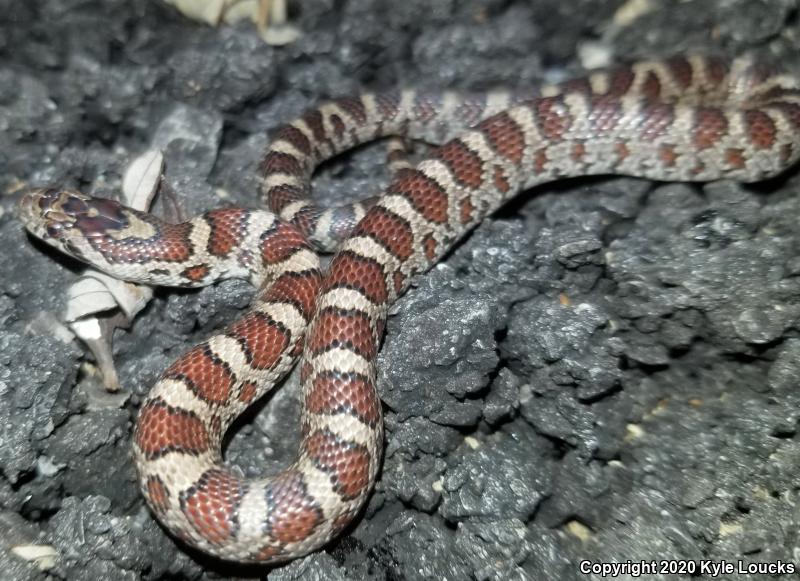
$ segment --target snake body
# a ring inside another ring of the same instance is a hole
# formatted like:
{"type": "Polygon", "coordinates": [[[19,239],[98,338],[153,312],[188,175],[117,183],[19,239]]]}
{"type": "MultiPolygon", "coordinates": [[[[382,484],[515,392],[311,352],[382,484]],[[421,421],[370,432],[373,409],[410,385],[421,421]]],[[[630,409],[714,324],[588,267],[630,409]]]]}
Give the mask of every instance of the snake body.
{"type": "Polygon", "coordinates": [[[279,133],[265,158],[264,196],[273,213],[239,209],[215,210],[184,224],[170,225],[107,201],[56,189],[36,191],[23,199],[20,213],[29,230],[61,249],[124,278],[163,284],[201,285],[224,276],[249,276],[261,287],[249,311],[225,330],[185,354],[162,375],[141,407],[133,438],[136,465],[143,494],[158,519],[181,540],[228,561],[271,563],[285,561],[315,551],[345,528],[362,509],[379,469],[383,437],[381,407],[376,387],[375,361],[390,304],[407,290],[412,277],[430,267],[461,237],[518,191],[545,182],[571,176],[616,173],[667,181],[699,181],[727,178],[752,182],[780,173],[800,157],[800,91],[796,80],[751,63],[703,57],[678,57],[613,69],[545,90],[539,97],[493,110],[489,100],[463,107],[409,91],[333,101],[290,123],[279,133]],[[399,171],[383,194],[365,204],[320,211],[308,200],[308,180],[316,163],[355,144],[384,135],[415,133],[414,124],[428,127],[459,115],[461,125],[477,124],[449,140],[416,166],[399,171]],[[230,422],[284,374],[301,350],[302,436],[296,461],[272,478],[244,480],[223,463],[219,445],[230,422]],[[340,246],[327,274],[323,276],[307,238],[323,247],[340,246]]]}

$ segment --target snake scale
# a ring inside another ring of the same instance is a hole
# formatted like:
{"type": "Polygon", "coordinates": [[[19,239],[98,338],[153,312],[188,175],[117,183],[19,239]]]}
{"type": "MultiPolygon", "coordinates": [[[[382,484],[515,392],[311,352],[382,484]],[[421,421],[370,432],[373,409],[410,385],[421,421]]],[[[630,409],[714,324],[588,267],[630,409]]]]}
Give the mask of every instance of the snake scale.
{"type": "Polygon", "coordinates": [[[21,200],[20,215],[28,230],[61,250],[121,278],[154,284],[200,286],[231,275],[249,277],[259,288],[249,310],[229,327],[187,352],[163,373],[140,408],[133,439],[135,462],[142,491],[155,516],[178,538],[215,556],[240,562],[277,563],[312,552],[340,533],[361,511],[379,470],[383,437],[381,405],[376,388],[375,362],[390,305],[408,289],[412,276],[430,267],[467,232],[521,189],[569,176],[623,174],[665,181],[701,181],[730,178],[751,183],[780,173],[800,158],[800,89],[797,80],[746,60],[688,56],[631,64],[548,88],[528,99],[488,96],[459,101],[453,96],[400,91],[334,100],[303,115],[280,130],[264,158],[263,198],[273,212],[235,208],[215,210],[181,224],[168,224],[110,201],[55,188],[32,191],[21,200]],[[271,478],[244,480],[223,463],[221,440],[230,423],[284,374],[301,353],[302,436],[296,461],[271,478]],[[440,133],[451,125],[463,128],[416,166],[398,170],[384,193],[363,203],[323,211],[309,201],[310,177],[317,163],[360,143],[383,136],[440,133]],[[322,248],[339,247],[327,273],[322,273],[312,243],[322,248]]]}

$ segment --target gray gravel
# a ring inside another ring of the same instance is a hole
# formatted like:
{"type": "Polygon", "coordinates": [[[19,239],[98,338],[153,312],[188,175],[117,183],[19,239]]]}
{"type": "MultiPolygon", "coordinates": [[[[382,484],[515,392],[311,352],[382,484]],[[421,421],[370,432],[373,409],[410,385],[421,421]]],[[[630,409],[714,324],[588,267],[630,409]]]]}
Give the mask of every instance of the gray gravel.
{"type": "MultiPolygon", "coordinates": [[[[156,0],[0,0],[0,282],[0,567],[3,579],[231,579],[265,575],[274,580],[585,579],[578,562],[679,559],[800,563],[800,405],[800,239],[797,171],[755,187],[723,182],[703,186],[663,185],[627,178],[579,180],[535,189],[485,222],[397,303],[378,364],[387,431],[382,475],[363,518],[324,551],[275,570],[232,566],[178,545],[151,519],[135,486],[129,448],[132,419],[143,394],[173,358],[245,308],[252,290],[236,280],[195,292],[162,290],[128,330],[115,334],[115,353],[123,394],[104,395],[81,344],[51,335],[63,311],[64,290],[82,267],[26,237],[11,211],[23,187],[59,183],[113,195],[127,163],[154,143],[165,150],[168,179],[188,214],[227,203],[253,205],[258,159],[271,131],[323,97],[397,85],[478,89],[499,85],[521,87],[569,77],[598,54],[617,60],[695,50],[759,55],[799,72],[797,0],[662,1],[629,24],[620,19],[622,1],[289,0],[293,19],[304,35],[287,48],[268,47],[246,25],[214,29],[190,22],[156,0]],[[17,556],[28,545],[51,547],[56,556],[47,571],[17,556]]],[[[250,476],[290,459],[297,442],[297,379],[295,375],[232,436],[226,457],[250,476]]],[[[326,165],[314,183],[320,195],[333,200],[376,193],[387,180],[381,149],[373,146],[326,165]]],[[[773,579],[764,573],[728,579],[773,579]]],[[[652,575],[648,579],[689,578],[684,575],[652,575]]]]}

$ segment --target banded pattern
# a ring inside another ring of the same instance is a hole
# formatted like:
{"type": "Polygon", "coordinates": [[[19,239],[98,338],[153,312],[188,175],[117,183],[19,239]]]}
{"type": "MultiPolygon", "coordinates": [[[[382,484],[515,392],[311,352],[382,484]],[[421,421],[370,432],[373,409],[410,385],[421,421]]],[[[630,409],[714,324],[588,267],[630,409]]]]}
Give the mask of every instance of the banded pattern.
{"type": "Polygon", "coordinates": [[[311,175],[319,163],[353,147],[383,137],[389,137],[387,157],[390,173],[395,174],[412,166],[407,160],[405,142],[397,137],[440,144],[491,115],[537,96],[533,91],[517,92],[499,90],[483,93],[460,94],[455,92],[427,93],[410,90],[399,90],[382,93],[372,93],[330,101],[282,127],[264,155],[262,165],[263,179],[261,188],[263,204],[283,219],[296,225],[319,250],[331,252],[349,233],[376,199],[371,198],[336,207],[320,208],[311,199],[311,175]]]}
{"type": "Polygon", "coordinates": [[[179,538],[213,555],[236,561],[276,563],[314,551],[342,530],[362,509],[380,465],[383,432],[374,365],[390,304],[407,289],[413,276],[431,266],[465,233],[522,188],[568,176],[617,173],[663,180],[695,181],[725,178],[754,182],[781,172],[800,158],[800,90],[796,80],[746,62],[679,56],[670,60],[640,63],[546,89],[542,96],[485,117],[473,128],[445,143],[415,167],[403,169],[347,236],[323,279],[302,235],[319,227],[320,211],[308,212],[308,181],[313,164],[360,141],[388,134],[403,134],[408,117],[395,124],[401,102],[414,103],[419,116],[436,115],[438,101],[417,101],[413,93],[399,93],[394,97],[372,95],[324,106],[287,126],[268,155],[265,191],[271,205],[298,228],[261,211],[217,210],[182,225],[163,225],[154,218],[76,193],[45,190],[24,197],[20,213],[29,230],[64,251],[128,279],[198,285],[222,276],[246,274],[263,286],[251,310],[227,329],[191,350],[165,372],[142,406],[134,435],[134,448],[142,491],[155,514],[179,538]],[[302,345],[301,380],[303,384],[302,439],[296,461],[272,479],[242,480],[221,461],[220,442],[229,422],[285,371],[302,345]],[[308,321],[306,342],[299,341],[308,321]]]}

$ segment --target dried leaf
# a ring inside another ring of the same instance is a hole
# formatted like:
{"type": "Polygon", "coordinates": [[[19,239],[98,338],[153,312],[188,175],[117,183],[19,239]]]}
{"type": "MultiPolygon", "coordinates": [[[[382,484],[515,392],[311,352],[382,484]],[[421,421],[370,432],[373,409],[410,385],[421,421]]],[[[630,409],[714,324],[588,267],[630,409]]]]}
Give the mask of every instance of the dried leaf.
{"type": "Polygon", "coordinates": [[[87,342],[101,339],[102,335],[102,330],[98,318],[94,317],[88,317],[71,322],[71,327],[78,337],[87,342]]]}
{"type": "Polygon", "coordinates": [[[266,44],[273,46],[282,46],[296,41],[301,35],[299,28],[286,24],[286,25],[276,26],[268,26],[260,31],[260,35],[266,44]]]}
{"type": "Polygon", "coordinates": [[[259,9],[259,0],[242,0],[237,2],[232,2],[229,7],[225,10],[222,18],[225,23],[230,24],[234,24],[243,20],[249,20],[256,22],[259,9]]]}
{"type": "Polygon", "coordinates": [[[163,154],[158,150],[149,150],[130,163],[123,178],[122,187],[125,204],[137,210],[147,211],[157,190],[163,172],[164,162],[163,154]]]}
{"type": "Polygon", "coordinates": [[[124,282],[99,271],[89,270],[68,289],[68,301],[64,320],[71,323],[85,317],[120,307],[129,321],[144,307],[152,296],[152,290],[148,287],[124,282]]]}
{"type": "Polygon", "coordinates": [[[217,26],[222,22],[232,24],[244,20],[250,20],[256,23],[260,37],[269,45],[279,46],[291,43],[302,35],[299,29],[287,23],[287,9],[286,0],[165,0],[173,5],[188,18],[206,23],[213,26],[217,26]]]}
{"type": "Polygon", "coordinates": [[[83,276],[70,286],[67,292],[68,296],[65,315],[65,320],[71,323],[81,318],[100,312],[115,308],[117,304],[113,296],[108,290],[104,283],[91,275],[93,271],[87,271],[91,274],[83,276]]]}
{"type": "Polygon", "coordinates": [[[56,559],[59,555],[57,551],[53,546],[49,545],[25,544],[27,545],[18,545],[11,547],[11,552],[21,558],[27,561],[33,561],[38,569],[43,570],[49,570],[55,566],[56,559]]]}
{"type": "Polygon", "coordinates": [[[178,10],[189,18],[203,22],[213,26],[218,25],[225,9],[226,0],[165,0],[170,4],[176,7],[178,10]]]}
{"type": "MultiPolygon", "coordinates": [[[[68,298],[66,307],[65,318],[76,335],[85,342],[94,355],[102,374],[106,390],[113,391],[119,390],[119,383],[111,354],[111,338],[116,327],[131,321],[153,296],[150,287],[125,282],[93,269],[88,269],[67,291],[68,298]],[[122,311],[124,318],[118,312],[114,314],[117,309],[122,311]]],[[[164,165],[163,154],[157,150],[149,150],[130,163],[123,179],[123,204],[138,210],[147,211],[158,188],[164,165]]]]}

